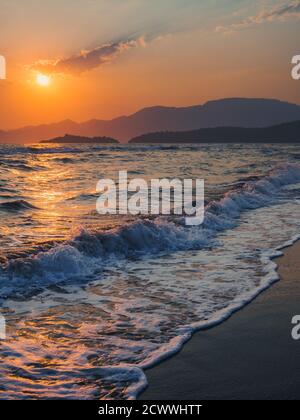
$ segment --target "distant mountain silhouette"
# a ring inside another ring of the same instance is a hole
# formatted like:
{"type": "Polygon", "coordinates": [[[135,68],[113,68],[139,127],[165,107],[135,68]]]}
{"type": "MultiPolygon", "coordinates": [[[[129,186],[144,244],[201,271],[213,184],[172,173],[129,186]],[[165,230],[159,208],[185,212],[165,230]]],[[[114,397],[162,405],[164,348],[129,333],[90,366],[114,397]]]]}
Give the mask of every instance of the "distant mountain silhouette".
{"type": "Polygon", "coordinates": [[[158,132],[145,134],[132,139],[129,143],[290,143],[300,143],[300,121],[294,121],[296,122],[285,123],[269,127],[257,128],[231,127],[224,127],[210,128],[181,132],[158,132]]]}
{"type": "Polygon", "coordinates": [[[86,137],[67,134],[66,134],[62,137],[57,137],[52,139],[46,140],[41,141],[40,143],[55,143],[64,144],[68,143],[68,144],[72,143],[81,144],[87,144],[94,143],[109,144],[114,143],[112,144],[116,144],[120,143],[116,140],[112,138],[108,137],[86,137]]]}
{"type": "Polygon", "coordinates": [[[124,116],[107,121],[94,119],[81,123],[68,120],[53,124],[26,127],[5,132],[0,132],[0,142],[14,143],[37,142],[43,139],[48,139],[68,133],[81,136],[107,136],[126,141],[132,138],[148,132],[159,131],[184,131],[205,128],[225,126],[240,127],[264,127],[291,121],[300,120],[300,105],[293,104],[272,99],[256,99],[232,98],[212,101],[208,102],[203,105],[181,108],[157,106],[143,109],[129,116],[124,116]]]}

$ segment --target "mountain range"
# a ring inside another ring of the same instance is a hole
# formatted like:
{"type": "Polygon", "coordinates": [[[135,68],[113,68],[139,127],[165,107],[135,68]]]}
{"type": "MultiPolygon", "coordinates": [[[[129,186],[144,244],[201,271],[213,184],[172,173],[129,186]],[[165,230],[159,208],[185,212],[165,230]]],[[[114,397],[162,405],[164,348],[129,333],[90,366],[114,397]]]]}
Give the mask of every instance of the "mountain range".
{"type": "Polygon", "coordinates": [[[123,142],[146,133],[162,131],[184,131],[216,127],[238,127],[253,128],[266,127],[291,121],[300,120],[300,109],[299,105],[272,99],[242,98],[230,98],[211,101],[201,105],[186,107],[168,107],[158,106],[145,108],[131,115],[119,117],[111,120],[104,120],[94,119],[80,123],[70,120],[66,120],[56,123],[32,126],[6,131],[0,130],[0,143],[34,143],[69,133],[73,135],[93,137],[104,136],[116,138],[123,142]]]}
{"type": "Polygon", "coordinates": [[[300,143],[300,120],[298,121],[290,122],[268,127],[253,128],[235,127],[222,127],[198,129],[198,130],[172,132],[169,131],[152,133],[145,134],[132,139],[129,143],[284,143],[300,143]]]}

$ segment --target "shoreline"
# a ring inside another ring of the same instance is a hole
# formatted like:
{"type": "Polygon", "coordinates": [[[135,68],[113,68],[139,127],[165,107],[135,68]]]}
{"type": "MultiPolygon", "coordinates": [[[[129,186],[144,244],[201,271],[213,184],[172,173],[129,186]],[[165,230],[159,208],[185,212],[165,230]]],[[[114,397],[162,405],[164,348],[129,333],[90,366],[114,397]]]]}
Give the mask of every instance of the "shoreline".
{"type": "Polygon", "coordinates": [[[283,255],[272,259],[277,265],[277,269],[280,279],[258,295],[251,303],[245,306],[235,313],[228,319],[212,328],[198,331],[193,336],[176,355],[170,357],[160,364],[146,370],[145,374],[148,382],[148,388],[138,396],[138,400],[169,399],[197,400],[214,399],[300,399],[300,377],[299,342],[292,340],[291,335],[292,326],[291,321],[292,317],[300,313],[300,264],[297,260],[300,252],[300,241],[288,244],[281,248],[283,255]]]}

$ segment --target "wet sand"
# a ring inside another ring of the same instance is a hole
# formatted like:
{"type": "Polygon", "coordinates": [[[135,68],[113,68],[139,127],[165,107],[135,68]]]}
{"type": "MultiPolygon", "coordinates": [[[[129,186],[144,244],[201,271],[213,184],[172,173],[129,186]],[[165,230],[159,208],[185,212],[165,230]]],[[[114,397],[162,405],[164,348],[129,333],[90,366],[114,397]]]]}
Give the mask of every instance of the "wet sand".
{"type": "Polygon", "coordinates": [[[243,309],[232,316],[229,320],[214,328],[196,333],[178,354],[159,365],[146,371],[149,386],[139,399],[144,400],[158,400],[171,399],[191,400],[286,399],[292,400],[300,399],[300,340],[296,341],[292,339],[291,332],[293,327],[291,321],[294,315],[300,315],[300,241],[291,247],[284,250],[284,256],[277,258],[278,269],[281,280],[271,287],[243,309]]]}

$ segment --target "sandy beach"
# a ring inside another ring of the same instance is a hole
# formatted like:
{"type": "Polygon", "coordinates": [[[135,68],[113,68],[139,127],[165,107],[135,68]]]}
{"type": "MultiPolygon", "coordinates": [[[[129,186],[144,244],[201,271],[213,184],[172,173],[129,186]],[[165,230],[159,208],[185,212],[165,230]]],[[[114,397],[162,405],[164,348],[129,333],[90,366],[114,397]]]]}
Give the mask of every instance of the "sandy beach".
{"type": "Polygon", "coordinates": [[[300,241],[291,247],[284,250],[284,255],[276,260],[281,281],[275,284],[242,310],[232,316],[229,320],[218,326],[209,330],[199,332],[187,343],[179,354],[157,366],[146,371],[149,386],[139,398],[143,400],[163,399],[200,400],[220,399],[224,400],[255,399],[268,399],[295,400],[300,398],[300,360],[299,356],[300,342],[292,339],[291,334],[292,326],[291,321],[294,315],[300,314],[300,241]]]}

